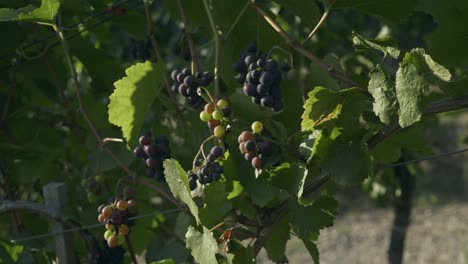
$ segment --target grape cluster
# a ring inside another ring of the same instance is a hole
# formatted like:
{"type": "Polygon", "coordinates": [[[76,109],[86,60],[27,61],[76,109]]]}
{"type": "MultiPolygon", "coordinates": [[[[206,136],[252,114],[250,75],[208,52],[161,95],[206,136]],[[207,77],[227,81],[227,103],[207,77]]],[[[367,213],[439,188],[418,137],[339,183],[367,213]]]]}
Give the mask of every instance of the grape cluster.
{"type": "Polygon", "coordinates": [[[149,39],[147,40],[140,40],[135,42],[130,46],[129,51],[129,55],[131,60],[134,61],[143,61],[150,60],[152,57],[152,45],[150,40],[149,39]]]}
{"type": "Polygon", "coordinates": [[[265,158],[272,154],[274,146],[271,142],[263,140],[254,135],[263,133],[263,125],[260,121],[256,121],[252,123],[252,131],[244,131],[240,134],[238,138],[239,148],[240,152],[243,154],[245,159],[250,162],[252,166],[256,169],[260,169],[263,167],[265,158]]]}
{"type": "Polygon", "coordinates": [[[221,99],[214,103],[208,103],[204,106],[204,110],[200,112],[200,118],[203,122],[207,122],[208,126],[213,133],[215,137],[220,138],[224,136],[225,131],[225,127],[222,123],[228,122],[228,118],[231,116],[232,112],[231,107],[230,109],[229,104],[225,99],[221,99]]]}
{"type": "Polygon", "coordinates": [[[163,165],[163,160],[170,158],[170,151],[169,142],[167,138],[163,136],[158,137],[153,141],[152,136],[150,132],[145,132],[139,139],[140,146],[139,146],[134,149],[134,153],[135,157],[142,158],[146,166],[147,170],[146,172],[147,176],[152,177],[160,182],[165,180],[163,165]]]}
{"type": "Polygon", "coordinates": [[[98,211],[98,221],[103,224],[105,224],[106,231],[104,234],[104,239],[106,240],[109,247],[113,248],[123,244],[125,240],[124,236],[127,236],[129,232],[129,215],[135,211],[137,206],[136,201],[131,199],[129,200],[125,200],[121,200],[115,201],[108,204],[103,204],[99,206],[98,211]]]}
{"type": "Polygon", "coordinates": [[[199,86],[206,87],[213,81],[213,75],[209,72],[198,72],[192,75],[190,68],[185,68],[182,70],[176,69],[172,71],[171,75],[171,79],[175,82],[172,86],[171,89],[174,93],[178,93],[187,98],[189,105],[201,105],[204,103],[204,99],[199,95],[197,91],[199,86]]]}
{"type": "Polygon", "coordinates": [[[258,56],[256,54],[256,47],[254,46],[248,48],[247,52],[241,55],[240,59],[233,64],[233,70],[239,74],[235,77],[239,83],[244,84],[243,89],[244,94],[252,97],[252,103],[259,104],[263,107],[270,108],[276,111],[280,111],[284,108],[282,99],[280,83],[282,79],[282,72],[290,71],[290,67],[285,63],[279,64],[275,59],[268,59],[265,54],[258,56]]]}
{"type": "Polygon", "coordinates": [[[214,146],[210,151],[205,160],[197,160],[194,165],[194,170],[190,171],[188,176],[189,182],[190,190],[195,190],[197,186],[197,179],[201,185],[206,184],[211,182],[220,180],[221,175],[224,171],[224,167],[218,163],[219,158],[224,157],[224,152],[222,148],[218,146],[214,146]]]}
{"type": "Polygon", "coordinates": [[[91,203],[95,203],[97,200],[97,196],[101,194],[102,190],[101,186],[105,179],[104,175],[97,174],[97,175],[92,176],[82,180],[81,183],[82,187],[86,189],[88,201],[91,203]]]}

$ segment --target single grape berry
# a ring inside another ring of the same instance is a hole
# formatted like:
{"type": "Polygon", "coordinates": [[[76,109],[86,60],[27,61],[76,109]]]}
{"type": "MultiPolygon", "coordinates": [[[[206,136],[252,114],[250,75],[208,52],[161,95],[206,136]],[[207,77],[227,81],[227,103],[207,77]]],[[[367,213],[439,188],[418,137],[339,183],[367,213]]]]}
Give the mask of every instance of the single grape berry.
{"type": "Polygon", "coordinates": [[[128,202],[124,200],[119,200],[116,205],[117,209],[121,211],[125,211],[128,207],[128,202]]]}
{"type": "Polygon", "coordinates": [[[214,111],[212,114],[212,118],[215,120],[221,120],[224,116],[222,111],[218,110],[214,111]]]}
{"type": "Polygon", "coordinates": [[[211,114],[216,110],[215,107],[214,103],[209,103],[205,105],[204,110],[206,112],[209,114],[211,114]]]}
{"type": "Polygon", "coordinates": [[[200,111],[200,120],[204,122],[206,122],[210,121],[212,117],[211,114],[206,111],[202,111],[201,113],[200,111]]]}
{"type": "Polygon", "coordinates": [[[151,144],[151,136],[144,135],[139,138],[139,142],[140,144],[145,146],[151,144]]]}
{"type": "Polygon", "coordinates": [[[224,153],[223,149],[222,148],[218,146],[214,146],[210,151],[210,155],[211,154],[216,158],[217,158],[221,157],[224,153]]]}
{"type": "Polygon", "coordinates": [[[263,129],[263,125],[260,121],[256,121],[252,123],[251,128],[254,133],[260,133],[263,129]]]}
{"type": "Polygon", "coordinates": [[[251,161],[252,166],[257,169],[261,169],[263,165],[263,163],[262,159],[261,159],[258,157],[254,157],[251,161]]]}
{"type": "Polygon", "coordinates": [[[229,104],[226,100],[222,99],[221,99],[219,100],[218,100],[216,105],[218,108],[222,108],[221,109],[229,106],[229,104]]]}

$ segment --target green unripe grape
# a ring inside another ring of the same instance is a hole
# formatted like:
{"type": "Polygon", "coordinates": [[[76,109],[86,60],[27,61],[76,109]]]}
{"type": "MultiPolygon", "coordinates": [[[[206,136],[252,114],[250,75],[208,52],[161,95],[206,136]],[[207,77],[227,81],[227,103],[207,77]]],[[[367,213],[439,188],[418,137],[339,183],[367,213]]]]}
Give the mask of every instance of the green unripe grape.
{"type": "Polygon", "coordinates": [[[296,69],[290,69],[287,73],[287,79],[289,80],[293,80],[297,79],[298,75],[298,73],[296,69]]]}
{"type": "Polygon", "coordinates": [[[213,112],[212,115],[213,119],[216,120],[221,120],[224,116],[223,112],[219,110],[217,110],[213,112]]]}
{"type": "Polygon", "coordinates": [[[224,136],[225,132],[225,127],[221,125],[219,125],[215,127],[214,132],[214,136],[217,138],[222,138],[224,136]]]}
{"type": "Polygon", "coordinates": [[[226,100],[222,99],[221,99],[217,101],[217,107],[221,109],[226,107],[230,105],[229,104],[226,100]]]}
{"type": "Polygon", "coordinates": [[[103,183],[104,181],[104,176],[103,175],[99,175],[99,174],[95,176],[95,181],[98,183],[103,183]]]}
{"type": "Polygon", "coordinates": [[[88,202],[91,203],[95,203],[97,202],[97,198],[96,194],[92,192],[88,192],[87,194],[88,202]]]}
{"type": "Polygon", "coordinates": [[[108,230],[104,233],[104,237],[107,242],[108,238],[115,234],[115,231],[113,230],[108,230]]]}
{"type": "Polygon", "coordinates": [[[88,183],[87,179],[83,179],[82,181],[81,179],[81,185],[82,187],[86,187],[88,183]]]}
{"type": "Polygon", "coordinates": [[[260,121],[256,121],[252,123],[251,128],[254,133],[260,133],[263,129],[263,125],[260,121]]]}
{"type": "Polygon", "coordinates": [[[203,112],[200,112],[200,117],[201,121],[205,122],[209,122],[207,121],[211,120],[211,115],[205,111],[201,111],[203,112]]]}

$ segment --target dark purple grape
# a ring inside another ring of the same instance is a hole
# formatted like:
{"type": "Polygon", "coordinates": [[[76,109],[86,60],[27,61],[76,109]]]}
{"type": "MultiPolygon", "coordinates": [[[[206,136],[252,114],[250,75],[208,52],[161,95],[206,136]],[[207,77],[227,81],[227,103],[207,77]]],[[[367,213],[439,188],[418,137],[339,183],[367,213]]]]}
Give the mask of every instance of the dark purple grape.
{"type": "Polygon", "coordinates": [[[256,62],[251,63],[248,67],[249,71],[252,71],[257,69],[257,66],[256,62]]]}
{"type": "Polygon", "coordinates": [[[186,97],[188,96],[187,91],[188,87],[183,83],[182,82],[179,86],[178,90],[180,94],[186,97]]]}
{"type": "Polygon", "coordinates": [[[201,175],[205,175],[209,174],[209,169],[206,167],[204,167],[200,170],[201,174],[201,175]]]}
{"type": "Polygon", "coordinates": [[[184,78],[185,80],[186,75],[182,72],[178,74],[176,78],[176,81],[180,83],[183,83],[184,78]]]}
{"type": "Polygon", "coordinates": [[[253,55],[248,55],[250,56],[246,56],[244,60],[246,66],[248,66],[253,63],[256,62],[256,57],[253,55]]]}
{"type": "Polygon", "coordinates": [[[221,175],[220,174],[215,172],[215,173],[212,174],[212,179],[215,181],[219,181],[221,177],[221,175]]]}
{"type": "Polygon", "coordinates": [[[271,142],[265,141],[266,142],[262,142],[259,144],[260,152],[263,154],[268,155],[272,153],[273,149],[273,144],[271,142]]]}
{"type": "Polygon", "coordinates": [[[189,180],[189,186],[191,191],[195,190],[197,186],[196,180],[192,180],[194,179],[192,178],[190,179],[189,180]]]}
{"type": "Polygon", "coordinates": [[[147,158],[145,161],[145,162],[147,166],[147,167],[152,168],[157,168],[158,164],[158,160],[154,158],[147,158]]]}
{"type": "Polygon", "coordinates": [[[226,107],[222,109],[223,115],[225,117],[229,117],[232,113],[232,111],[230,107],[226,107]]]}
{"type": "Polygon", "coordinates": [[[211,154],[208,154],[206,158],[209,162],[214,162],[216,159],[215,155],[211,154]]]}
{"type": "Polygon", "coordinates": [[[260,96],[265,96],[268,92],[268,90],[266,86],[262,84],[258,84],[257,87],[257,94],[260,96]]]}
{"type": "Polygon", "coordinates": [[[246,75],[248,74],[244,73],[240,73],[236,75],[235,79],[240,83],[244,83],[246,80],[246,75]]]}
{"type": "Polygon", "coordinates": [[[266,61],[264,68],[267,71],[274,71],[278,69],[278,65],[276,61],[272,59],[270,59],[266,61]]]}
{"type": "Polygon", "coordinates": [[[174,93],[178,93],[178,91],[179,83],[174,83],[171,87],[172,92],[174,93]]]}
{"type": "Polygon", "coordinates": [[[224,152],[222,148],[218,146],[214,146],[210,151],[210,155],[211,154],[216,158],[217,158],[221,157],[224,153],[224,152]]]}
{"type": "Polygon", "coordinates": [[[258,67],[264,67],[266,63],[267,62],[263,59],[262,58],[258,59],[256,63],[258,67]]]}
{"type": "Polygon", "coordinates": [[[233,70],[236,72],[245,72],[247,69],[244,62],[242,61],[236,61],[233,65],[233,70]]]}
{"type": "Polygon", "coordinates": [[[260,102],[263,107],[270,107],[272,106],[274,101],[272,96],[271,95],[267,95],[263,97],[262,97],[260,102]]]}
{"type": "Polygon", "coordinates": [[[98,208],[98,213],[101,213],[103,208],[107,206],[106,204],[101,204],[98,208]]]}
{"type": "Polygon", "coordinates": [[[257,51],[257,47],[256,43],[251,43],[253,44],[250,44],[246,50],[247,52],[252,53],[256,53],[257,51]]]}
{"type": "Polygon", "coordinates": [[[185,76],[191,75],[191,71],[190,68],[187,67],[183,69],[182,72],[185,76]]]}
{"type": "Polygon", "coordinates": [[[151,144],[152,138],[151,140],[151,136],[143,135],[139,138],[139,142],[140,144],[145,146],[151,144]]]}
{"type": "Polygon", "coordinates": [[[244,85],[243,91],[245,95],[250,96],[256,96],[257,94],[257,90],[256,87],[258,86],[252,83],[247,83],[245,84],[244,85]]]}
{"type": "Polygon", "coordinates": [[[199,160],[194,161],[194,165],[193,163],[194,167],[198,167],[202,165],[203,161],[198,159],[199,160]]]}
{"type": "Polygon", "coordinates": [[[213,77],[214,78],[212,74],[210,72],[206,71],[204,73],[203,71],[202,77],[204,78],[209,82],[213,81],[213,77]]]}
{"type": "Polygon", "coordinates": [[[283,107],[283,102],[280,100],[275,100],[272,107],[274,111],[278,111],[276,112],[283,110],[284,106],[283,107]]]}
{"type": "Polygon", "coordinates": [[[177,75],[181,72],[177,69],[176,69],[172,71],[171,74],[171,79],[175,81],[177,81],[177,75]]]}
{"type": "Polygon", "coordinates": [[[187,76],[184,79],[184,84],[188,87],[193,87],[195,84],[195,78],[191,75],[187,76]]]}
{"type": "Polygon", "coordinates": [[[134,153],[135,157],[140,158],[144,158],[146,154],[143,147],[139,146],[134,149],[134,153]]]}
{"type": "Polygon", "coordinates": [[[153,144],[149,144],[151,145],[145,145],[143,148],[145,153],[149,156],[156,156],[158,152],[157,146],[153,144]]]}
{"type": "Polygon", "coordinates": [[[97,188],[97,183],[95,179],[93,178],[89,178],[87,184],[87,188],[91,190],[93,190],[97,188]]]}
{"type": "Polygon", "coordinates": [[[261,75],[259,79],[260,83],[266,86],[271,86],[275,81],[275,75],[267,71],[264,71],[261,75]]]}
{"type": "Polygon", "coordinates": [[[245,149],[249,152],[254,151],[256,146],[255,142],[254,142],[250,140],[248,140],[245,144],[245,149]]]}

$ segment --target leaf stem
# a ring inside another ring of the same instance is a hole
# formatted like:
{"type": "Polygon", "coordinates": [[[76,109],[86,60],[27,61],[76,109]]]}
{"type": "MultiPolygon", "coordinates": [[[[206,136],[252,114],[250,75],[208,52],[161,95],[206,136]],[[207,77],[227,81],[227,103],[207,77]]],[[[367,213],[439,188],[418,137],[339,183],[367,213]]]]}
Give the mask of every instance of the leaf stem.
{"type": "Polygon", "coordinates": [[[216,229],[217,229],[225,224],[225,221],[223,221],[219,223],[212,227],[209,231],[212,232],[216,229]]]}
{"type": "Polygon", "coordinates": [[[299,53],[306,57],[311,61],[329,73],[329,75],[339,80],[348,85],[355,87],[358,87],[367,94],[367,89],[360,87],[360,85],[342,73],[338,71],[332,66],[324,62],[320,59],[314,55],[303,46],[298,43],[281,28],[281,27],[267,12],[257,5],[256,5],[254,0],[251,0],[251,4],[257,11],[270,25],[287,43],[291,48],[295,50],[299,53]]]}
{"type": "Polygon", "coordinates": [[[305,46],[306,46],[307,43],[313,36],[323,24],[327,18],[330,12],[331,8],[336,1],[337,0],[333,0],[330,4],[326,9],[324,13],[319,21],[315,27],[303,42],[302,45],[305,46]]]}
{"type": "Polygon", "coordinates": [[[181,0],[176,0],[179,11],[184,27],[184,33],[187,39],[192,61],[192,74],[194,74],[199,71],[198,70],[198,59],[196,50],[193,39],[190,34],[187,30],[187,21],[183,5],[181,0]]]}
{"type": "Polygon", "coordinates": [[[228,31],[224,37],[223,36],[223,41],[226,41],[228,37],[235,27],[249,6],[249,4],[250,0],[247,0],[247,1],[243,8],[237,16],[234,21],[231,25],[228,31]]]}
{"type": "Polygon", "coordinates": [[[217,32],[213,17],[208,4],[208,0],[203,0],[203,1],[205,8],[211,27],[214,39],[215,45],[215,55],[214,76],[215,88],[214,99],[218,99],[220,95],[219,84],[219,72],[218,74],[219,68],[220,44],[220,38],[218,33],[217,32]]]}

